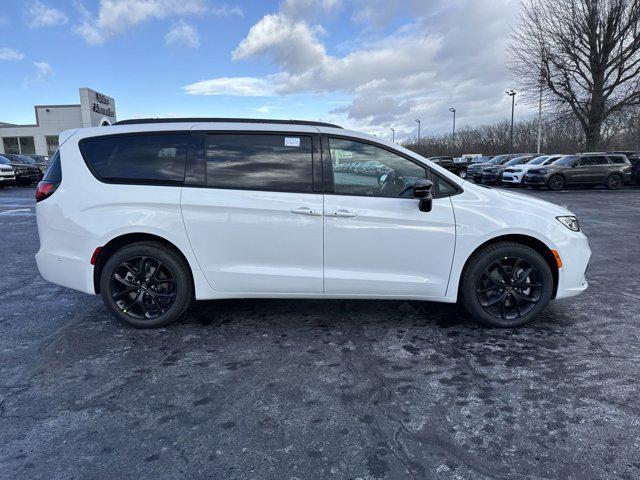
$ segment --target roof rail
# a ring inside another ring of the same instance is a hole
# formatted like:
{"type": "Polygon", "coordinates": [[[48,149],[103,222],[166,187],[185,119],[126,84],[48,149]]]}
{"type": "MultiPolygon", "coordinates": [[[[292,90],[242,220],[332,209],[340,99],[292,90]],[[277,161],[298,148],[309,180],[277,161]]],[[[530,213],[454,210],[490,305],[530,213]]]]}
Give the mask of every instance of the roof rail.
{"type": "Polygon", "coordinates": [[[339,128],[343,128],[337,125],[328,123],[302,120],[265,119],[245,118],[218,118],[197,117],[193,118],[152,118],[132,119],[117,121],[113,125],[155,124],[158,123],[180,123],[184,122],[193,123],[205,123],[209,122],[218,123],[256,123],[281,124],[316,126],[339,128]]]}

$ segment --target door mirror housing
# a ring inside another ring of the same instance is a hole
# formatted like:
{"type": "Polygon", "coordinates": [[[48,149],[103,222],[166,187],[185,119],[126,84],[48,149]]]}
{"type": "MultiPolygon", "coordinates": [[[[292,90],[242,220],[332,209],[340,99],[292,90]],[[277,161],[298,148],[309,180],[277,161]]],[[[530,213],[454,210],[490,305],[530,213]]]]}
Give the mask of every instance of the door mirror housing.
{"type": "Polygon", "coordinates": [[[427,179],[418,179],[415,183],[413,187],[413,198],[420,198],[419,206],[419,210],[423,212],[430,212],[432,208],[433,190],[434,186],[433,182],[427,179]]]}

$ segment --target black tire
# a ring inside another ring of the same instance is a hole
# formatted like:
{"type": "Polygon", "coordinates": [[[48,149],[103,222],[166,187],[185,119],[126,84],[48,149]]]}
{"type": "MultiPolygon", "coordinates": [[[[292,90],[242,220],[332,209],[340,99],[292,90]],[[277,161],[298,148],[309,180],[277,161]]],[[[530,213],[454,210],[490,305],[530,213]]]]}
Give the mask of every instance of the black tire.
{"type": "Polygon", "coordinates": [[[100,287],[102,298],[108,310],[121,321],[136,328],[156,328],[168,325],[180,319],[189,308],[193,300],[193,283],[189,266],[175,250],[157,242],[140,242],[125,246],[111,255],[103,267],[100,278],[100,287]]]}
{"type": "Polygon", "coordinates": [[[605,182],[605,184],[606,188],[610,190],[615,190],[620,189],[623,185],[624,181],[623,177],[619,174],[618,173],[614,173],[608,176],[605,182]]]}
{"type": "Polygon", "coordinates": [[[467,178],[467,171],[464,169],[460,169],[457,173],[457,174],[460,178],[465,179],[467,178]]]}
{"type": "Polygon", "coordinates": [[[563,176],[559,174],[554,174],[549,178],[548,182],[548,186],[550,190],[555,191],[559,191],[563,189],[565,185],[565,180],[563,176]]]}
{"type": "Polygon", "coordinates": [[[499,242],[482,248],[474,254],[465,267],[460,285],[461,303],[474,318],[485,326],[506,328],[522,326],[535,318],[547,305],[553,293],[553,277],[549,266],[543,257],[534,250],[521,244],[510,242],[499,242]],[[504,277],[495,274],[501,270],[496,265],[501,265],[505,273],[504,277]],[[512,270],[508,270],[511,264],[512,270]]]}

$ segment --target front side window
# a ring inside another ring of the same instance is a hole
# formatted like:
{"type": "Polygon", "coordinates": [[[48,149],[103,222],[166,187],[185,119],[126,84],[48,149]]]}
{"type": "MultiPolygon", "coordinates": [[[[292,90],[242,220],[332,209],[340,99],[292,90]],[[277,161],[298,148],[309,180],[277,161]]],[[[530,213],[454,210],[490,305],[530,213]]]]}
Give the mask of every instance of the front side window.
{"type": "Polygon", "coordinates": [[[357,141],[333,138],[329,138],[329,145],[334,178],[335,193],[339,194],[384,197],[412,196],[407,189],[415,184],[416,180],[427,178],[425,168],[385,149],[357,141]]]}
{"type": "Polygon", "coordinates": [[[206,159],[206,176],[207,186],[217,188],[242,189],[304,193],[313,191],[312,138],[304,135],[256,134],[212,134],[207,136],[206,159]]]}
{"type": "Polygon", "coordinates": [[[87,138],[81,142],[81,147],[85,160],[90,168],[101,178],[108,181],[121,181],[129,183],[180,183],[184,182],[187,149],[189,138],[189,134],[171,133],[161,134],[136,134],[87,138]]]}

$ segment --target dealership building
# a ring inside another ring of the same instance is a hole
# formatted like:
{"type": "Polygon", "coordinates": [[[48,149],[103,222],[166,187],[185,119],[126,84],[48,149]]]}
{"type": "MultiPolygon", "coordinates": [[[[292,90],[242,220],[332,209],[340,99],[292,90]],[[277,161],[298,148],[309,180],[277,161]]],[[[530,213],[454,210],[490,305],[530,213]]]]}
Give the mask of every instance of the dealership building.
{"type": "Polygon", "coordinates": [[[80,103],[69,105],[35,105],[35,124],[25,125],[16,125],[0,121],[0,153],[18,153],[27,154],[50,155],[58,149],[60,132],[70,129],[110,125],[116,121],[116,109],[114,99],[88,88],[79,88],[79,95],[80,103]]]}

